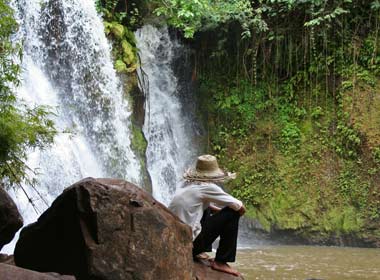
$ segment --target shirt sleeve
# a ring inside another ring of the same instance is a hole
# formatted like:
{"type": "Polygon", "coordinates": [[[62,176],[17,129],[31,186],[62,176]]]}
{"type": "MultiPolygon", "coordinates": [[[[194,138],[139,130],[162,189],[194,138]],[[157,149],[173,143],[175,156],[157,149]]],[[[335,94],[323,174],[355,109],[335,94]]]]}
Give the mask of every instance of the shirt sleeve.
{"type": "Polygon", "coordinates": [[[214,184],[206,184],[202,186],[202,200],[205,202],[210,202],[222,207],[229,207],[234,210],[237,211],[242,207],[243,203],[239,200],[228,194],[221,189],[221,188],[214,184]]]}

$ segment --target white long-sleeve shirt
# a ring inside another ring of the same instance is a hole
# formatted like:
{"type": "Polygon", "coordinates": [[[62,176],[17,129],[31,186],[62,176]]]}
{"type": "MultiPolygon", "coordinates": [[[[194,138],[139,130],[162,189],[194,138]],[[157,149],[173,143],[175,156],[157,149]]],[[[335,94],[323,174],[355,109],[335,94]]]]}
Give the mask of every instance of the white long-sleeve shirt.
{"type": "Polygon", "coordinates": [[[201,231],[201,226],[200,222],[203,215],[204,210],[208,208],[211,202],[212,203],[220,207],[229,207],[237,212],[242,207],[243,203],[239,200],[230,195],[225,192],[218,186],[216,184],[204,182],[196,183],[189,184],[177,190],[175,195],[168,208],[185,223],[189,225],[192,229],[193,235],[193,241],[201,231]]]}

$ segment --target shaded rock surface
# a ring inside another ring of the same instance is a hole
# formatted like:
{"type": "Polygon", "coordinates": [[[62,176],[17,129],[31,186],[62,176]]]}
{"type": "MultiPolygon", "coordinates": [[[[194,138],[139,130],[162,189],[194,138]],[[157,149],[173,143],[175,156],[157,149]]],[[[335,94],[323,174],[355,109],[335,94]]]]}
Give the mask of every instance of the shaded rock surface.
{"type": "Polygon", "coordinates": [[[241,280],[244,278],[240,277],[239,277],[213,270],[208,264],[204,263],[195,262],[194,265],[194,276],[196,280],[241,280]]]}
{"type": "Polygon", "coordinates": [[[23,220],[18,210],[16,205],[11,198],[3,188],[0,184],[0,251],[3,246],[9,243],[13,238],[15,234],[23,225],[23,220]]]}
{"type": "Polygon", "coordinates": [[[242,217],[240,225],[243,230],[242,237],[247,240],[255,240],[256,244],[260,243],[268,245],[270,244],[275,245],[305,245],[328,246],[343,246],[369,248],[380,248],[380,231],[377,230],[377,225],[367,225],[368,230],[366,234],[360,233],[328,233],[319,231],[309,234],[305,231],[301,229],[282,229],[276,225],[271,225],[270,230],[265,230],[257,218],[242,217]]]}
{"type": "Polygon", "coordinates": [[[41,273],[34,271],[29,270],[18,267],[12,265],[0,263],[0,276],[1,280],[75,280],[75,277],[71,276],[65,276],[54,273],[41,273]]]}
{"type": "Polygon", "coordinates": [[[39,218],[37,222],[24,228],[21,233],[15,249],[15,259],[16,265],[29,269],[44,272],[53,271],[62,274],[75,275],[78,280],[101,279],[117,280],[140,279],[192,279],[193,270],[192,253],[192,239],[190,227],[182,223],[164,206],[152,198],[149,194],[130,183],[120,180],[87,178],[69,187],[57,198],[49,209],[39,218]]]}
{"type": "Polygon", "coordinates": [[[1,254],[0,255],[0,263],[8,264],[11,265],[15,265],[14,259],[13,255],[1,254]]]}

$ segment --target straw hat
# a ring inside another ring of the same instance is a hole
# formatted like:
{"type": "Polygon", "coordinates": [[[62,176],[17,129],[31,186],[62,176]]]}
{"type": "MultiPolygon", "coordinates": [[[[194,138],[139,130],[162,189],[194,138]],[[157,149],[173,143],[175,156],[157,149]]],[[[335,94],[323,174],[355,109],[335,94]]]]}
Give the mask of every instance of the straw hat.
{"type": "Polygon", "coordinates": [[[236,178],[236,173],[226,172],[219,168],[219,166],[216,157],[211,155],[200,155],[197,160],[195,169],[189,169],[185,172],[183,176],[185,180],[194,181],[212,181],[217,182],[230,180],[236,178]]]}

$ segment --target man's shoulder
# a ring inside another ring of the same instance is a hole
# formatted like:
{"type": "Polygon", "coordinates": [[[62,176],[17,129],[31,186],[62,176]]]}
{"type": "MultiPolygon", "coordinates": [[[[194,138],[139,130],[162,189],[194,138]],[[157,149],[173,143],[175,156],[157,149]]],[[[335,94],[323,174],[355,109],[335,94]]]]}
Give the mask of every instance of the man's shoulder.
{"type": "Polygon", "coordinates": [[[197,194],[213,192],[213,193],[218,192],[223,192],[223,190],[217,185],[211,182],[189,182],[183,186],[176,191],[176,195],[180,195],[180,196],[184,195],[197,194]]]}
{"type": "Polygon", "coordinates": [[[213,193],[224,193],[223,189],[221,187],[214,183],[210,182],[205,182],[200,185],[199,186],[199,190],[204,191],[202,192],[213,193]]]}
{"type": "Polygon", "coordinates": [[[210,182],[193,182],[188,185],[189,188],[197,189],[196,188],[204,189],[202,188],[219,188],[219,186],[214,183],[210,182]]]}

